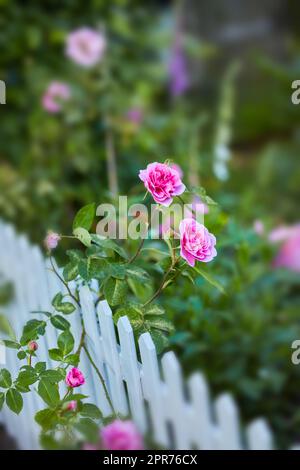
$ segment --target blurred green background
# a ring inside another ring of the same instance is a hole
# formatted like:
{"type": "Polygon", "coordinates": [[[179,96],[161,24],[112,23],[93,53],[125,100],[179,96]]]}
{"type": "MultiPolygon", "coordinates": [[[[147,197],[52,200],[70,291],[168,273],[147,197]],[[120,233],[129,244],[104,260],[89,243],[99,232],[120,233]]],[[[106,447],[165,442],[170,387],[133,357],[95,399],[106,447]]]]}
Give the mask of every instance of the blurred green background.
{"type": "MultiPolygon", "coordinates": [[[[242,2],[238,0],[184,0],[176,2],[120,0],[96,0],[83,4],[77,0],[29,2],[0,0],[0,79],[6,83],[6,105],[1,105],[0,152],[0,217],[10,222],[40,245],[48,229],[68,234],[75,213],[82,205],[94,201],[100,203],[115,199],[117,193],[128,194],[134,201],[144,192],[136,175],[147,163],[172,158],[182,168],[186,185],[202,185],[219,205],[206,216],[206,224],[217,237],[218,256],[208,269],[223,285],[228,295],[223,295],[200,277],[191,282],[181,277],[176,287],[170,286],[161,300],[176,328],[168,346],[176,351],[187,374],[201,368],[208,377],[214,395],[223,390],[230,390],[239,402],[243,421],[262,415],[267,418],[274,430],[277,446],[286,446],[300,438],[300,410],[299,405],[300,367],[291,363],[291,342],[300,337],[299,299],[300,237],[293,243],[292,254],[299,264],[276,267],[273,262],[283,245],[269,242],[269,234],[275,227],[299,224],[300,164],[300,107],[291,103],[292,81],[300,78],[300,2],[282,0],[242,2]],[[67,34],[84,25],[104,32],[107,43],[104,59],[97,65],[88,69],[72,62],[64,53],[67,34]],[[64,82],[69,86],[71,95],[58,113],[48,113],[41,100],[52,81],[64,82]],[[116,172],[106,170],[112,158],[116,163],[116,172]]],[[[140,298],[147,297],[150,286],[139,286],[140,298]]]]}

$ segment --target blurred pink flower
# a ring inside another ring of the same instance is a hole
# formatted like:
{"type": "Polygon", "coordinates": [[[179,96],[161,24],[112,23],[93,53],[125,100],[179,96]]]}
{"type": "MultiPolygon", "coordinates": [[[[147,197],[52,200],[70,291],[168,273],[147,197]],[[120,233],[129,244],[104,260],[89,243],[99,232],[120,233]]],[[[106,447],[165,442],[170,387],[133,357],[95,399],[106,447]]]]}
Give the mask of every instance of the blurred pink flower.
{"type": "Polygon", "coordinates": [[[76,63],[84,67],[88,68],[93,66],[101,60],[103,56],[106,46],[106,40],[103,34],[97,31],[87,27],[82,27],[72,32],[67,36],[66,45],[66,55],[70,58],[76,63]]]}
{"type": "Polygon", "coordinates": [[[297,225],[289,226],[279,226],[271,231],[268,236],[268,238],[271,243],[275,243],[282,242],[288,239],[296,233],[298,233],[300,229],[300,224],[295,224],[297,225]]]}
{"type": "Polygon", "coordinates": [[[118,419],[105,426],[101,430],[101,435],[103,446],[106,450],[139,450],[143,449],[143,441],[141,436],[137,430],[133,422],[128,420],[124,422],[118,419]]]}
{"type": "Polygon", "coordinates": [[[165,164],[155,162],[150,164],[149,163],[145,170],[140,170],[139,174],[139,178],[143,181],[146,188],[152,195],[155,201],[156,202],[167,207],[171,204],[174,196],[182,194],[185,190],[185,186],[182,182],[178,171],[165,164]]]}
{"type": "Polygon", "coordinates": [[[46,237],[44,241],[44,243],[46,247],[49,251],[56,248],[61,238],[60,235],[54,232],[49,232],[46,237]]]}
{"type": "Polygon", "coordinates": [[[78,387],[84,384],[85,383],[85,379],[82,373],[78,368],[74,367],[68,372],[68,373],[66,377],[66,383],[69,387],[74,388],[78,387]]]}
{"type": "Polygon", "coordinates": [[[138,108],[139,107],[136,107],[129,109],[126,114],[128,120],[132,123],[136,125],[140,125],[143,119],[143,113],[142,109],[138,108]]]}
{"type": "Polygon", "coordinates": [[[77,407],[77,402],[74,400],[73,400],[69,402],[68,403],[66,407],[67,411],[75,411],[77,407]]]}
{"type": "Polygon", "coordinates": [[[187,67],[185,55],[183,50],[181,36],[177,31],[174,43],[171,53],[171,57],[169,65],[170,87],[170,92],[173,97],[177,97],[182,95],[186,92],[189,87],[190,83],[187,67]]]}
{"type": "Polygon", "coordinates": [[[212,260],[217,254],[217,252],[215,248],[216,240],[215,236],[209,232],[204,225],[200,224],[193,218],[186,218],[181,221],[179,227],[180,237],[181,255],[191,267],[195,265],[195,261],[208,262],[212,260]]]}
{"type": "Polygon", "coordinates": [[[67,101],[70,97],[70,89],[68,85],[62,82],[54,81],[48,87],[42,98],[42,104],[44,109],[50,113],[58,113],[62,108],[62,102],[67,101]]]}
{"type": "MultiPolygon", "coordinates": [[[[276,241],[280,240],[284,240],[275,259],[273,263],[274,267],[283,267],[295,272],[300,272],[300,224],[290,227],[288,232],[278,232],[275,237],[276,241]]],[[[274,234],[273,237],[274,240],[274,234]]]]}
{"type": "Polygon", "coordinates": [[[254,221],[253,225],[253,229],[256,234],[260,236],[262,236],[264,234],[265,230],[263,222],[260,220],[258,219],[254,221]]]}
{"type": "Polygon", "coordinates": [[[98,446],[94,444],[88,443],[84,443],[82,447],[82,451],[83,450],[95,451],[100,450],[100,446],[98,446]]]}

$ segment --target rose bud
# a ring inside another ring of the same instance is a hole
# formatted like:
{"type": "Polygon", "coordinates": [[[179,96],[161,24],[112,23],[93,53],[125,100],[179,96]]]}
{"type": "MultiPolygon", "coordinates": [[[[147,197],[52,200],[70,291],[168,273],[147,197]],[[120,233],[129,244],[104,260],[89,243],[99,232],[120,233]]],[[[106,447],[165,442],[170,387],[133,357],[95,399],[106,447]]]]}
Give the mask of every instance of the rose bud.
{"type": "Polygon", "coordinates": [[[38,345],[37,342],[34,341],[30,341],[28,344],[28,349],[30,352],[34,352],[38,349],[38,345]]]}

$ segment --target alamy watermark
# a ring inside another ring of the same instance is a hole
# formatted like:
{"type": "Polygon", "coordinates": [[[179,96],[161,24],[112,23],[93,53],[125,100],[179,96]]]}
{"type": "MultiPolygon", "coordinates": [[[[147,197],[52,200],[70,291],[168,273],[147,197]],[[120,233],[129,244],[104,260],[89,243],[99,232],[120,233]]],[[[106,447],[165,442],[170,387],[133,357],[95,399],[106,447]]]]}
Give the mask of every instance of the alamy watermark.
{"type": "Polygon", "coordinates": [[[291,88],[295,90],[292,94],[291,96],[291,100],[294,105],[296,105],[300,104],[300,80],[294,80],[292,83],[291,88]]]}
{"type": "Polygon", "coordinates": [[[188,204],[173,204],[169,207],[160,206],[152,203],[150,207],[140,203],[128,206],[128,200],[127,196],[119,196],[118,203],[118,207],[108,203],[100,204],[97,208],[96,215],[101,218],[96,227],[96,233],[101,236],[113,239],[125,239],[129,238],[134,240],[142,238],[158,239],[162,238],[180,238],[179,229],[180,221],[187,218],[193,218],[198,224],[204,224],[204,217],[207,208],[206,205],[199,201],[188,204]]]}
{"type": "Polygon", "coordinates": [[[0,104],[6,104],[6,86],[4,81],[2,80],[0,80],[0,104]]]}

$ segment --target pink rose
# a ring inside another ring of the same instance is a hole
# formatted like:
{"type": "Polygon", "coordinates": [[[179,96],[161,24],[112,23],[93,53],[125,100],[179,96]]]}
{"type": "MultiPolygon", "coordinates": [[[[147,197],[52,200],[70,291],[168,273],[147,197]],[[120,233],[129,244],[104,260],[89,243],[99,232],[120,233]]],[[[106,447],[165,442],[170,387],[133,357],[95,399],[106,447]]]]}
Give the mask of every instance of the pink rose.
{"type": "Polygon", "coordinates": [[[61,105],[63,101],[67,101],[70,97],[70,89],[68,85],[64,83],[55,81],[50,84],[42,98],[42,104],[44,109],[50,113],[56,113],[63,109],[61,105]]]}
{"type": "Polygon", "coordinates": [[[300,225],[298,225],[293,227],[293,230],[290,231],[289,235],[284,237],[284,241],[278,252],[277,256],[274,261],[274,267],[283,267],[295,272],[300,272],[300,225]]]}
{"type": "Polygon", "coordinates": [[[93,66],[101,60],[105,50],[106,46],[106,42],[105,38],[102,33],[87,27],[83,27],[70,33],[67,38],[66,45],[66,55],[78,64],[84,67],[88,68],[93,66]]]}
{"type": "Polygon", "coordinates": [[[85,383],[85,379],[81,371],[78,369],[74,367],[68,373],[66,379],[66,383],[69,387],[74,388],[78,387],[84,384],[85,383]]]}
{"type": "Polygon", "coordinates": [[[181,255],[191,267],[195,265],[195,260],[203,262],[210,262],[217,254],[215,247],[216,239],[214,235],[208,232],[204,225],[200,224],[193,218],[185,218],[180,222],[179,229],[180,235],[181,255]]]}
{"type": "Polygon", "coordinates": [[[139,177],[144,183],[146,189],[153,195],[154,201],[167,207],[171,204],[174,196],[181,195],[185,190],[185,186],[182,182],[179,174],[177,170],[165,164],[155,162],[150,164],[149,163],[145,170],[140,170],[139,177]]]}
{"type": "Polygon", "coordinates": [[[61,238],[60,235],[54,232],[49,232],[44,241],[46,248],[50,251],[56,248],[61,238]]]}
{"type": "Polygon", "coordinates": [[[139,450],[143,449],[143,443],[142,438],[132,421],[122,421],[117,419],[108,425],[104,426],[101,430],[101,436],[103,445],[106,450],[139,450]]]}

